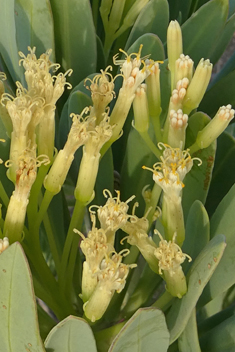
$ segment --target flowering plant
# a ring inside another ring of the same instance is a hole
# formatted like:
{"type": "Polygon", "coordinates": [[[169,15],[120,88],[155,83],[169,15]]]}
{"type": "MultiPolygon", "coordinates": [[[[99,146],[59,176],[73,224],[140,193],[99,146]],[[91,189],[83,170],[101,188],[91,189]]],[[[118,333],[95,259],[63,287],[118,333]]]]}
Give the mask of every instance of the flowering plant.
{"type": "Polygon", "coordinates": [[[217,62],[233,35],[235,23],[235,8],[233,1],[221,0],[177,2],[164,0],[70,0],[66,1],[0,0],[0,41],[1,45],[0,106],[0,197],[1,201],[0,236],[0,351],[107,351],[111,352],[126,351],[233,351],[235,346],[234,329],[234,252],[235,240],[234,231],[235,179],[232,160],[235,148],[233,124],[235,98],[234,55],[221,71],[212,77],[213,64],[217,62]]]}

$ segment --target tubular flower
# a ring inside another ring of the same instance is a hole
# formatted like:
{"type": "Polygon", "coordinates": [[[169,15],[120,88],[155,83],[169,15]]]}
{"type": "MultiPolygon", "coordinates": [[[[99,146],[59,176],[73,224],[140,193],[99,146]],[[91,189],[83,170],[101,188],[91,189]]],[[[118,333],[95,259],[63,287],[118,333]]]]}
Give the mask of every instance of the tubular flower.
{"type": "Polygon", "coordinates": [[[135,264],[127,265],[122,263],[122,259],[123,255],[127,255],[129,252],[128,250],[124,250],[119,253],[114,252],[116,251],[111,252],[105,256],[101,263],[100,269],[97,273],[97,278],[98,282],[96,287],[93,293],[88,301],[84,305],[84,312],[87,318],[94,322],[102,317],[106,310],[115,292],[120,293],[124,287],[126,282],[126,279],[130,269],[136,266],[135,264]],[[99,304],[96,303],[99,302],[99,304]]]}
{"type": "Polygon", "coordinates": [[[150,73],[154,62],[150,61],[146,63],[141,59],[141,55],[142,45],[141,45],[138,53],[133,53],[129,55],[121,49],[119,50],[126,56],[126,60],[118,60],[117,58],[118,54],[114,56],[114,64],[121,66],[120,70],[123,77],[123,83],[121,88],[115,105],[112,111],[110,118],[110,122],[113,127],[114,125],[112,138],[111,138],[109,143],[106,145],[105,152],[113,142],[119,138],[121,132],[132,103],[135,97],[135,93],[137,89],[150,73]],[[143,66],[141,69],[140,67],[143,62],[143,66]]]}
{"type": "Polygon", "coordinates": [[[163,276],[165,280],[167,285],[166,287],[169,292],[174,296],[181,298],[187,291],[186,279],[182,269],[181,265],[187,257],[190,262],[192,260],[190,256],[182,252],[181,248],[175,243],[176,233],[174,235],[171,241],[167,242],[166,239],[165,241],[159,232],[155,230],[155,234],[156,232],[160,238],[159,247],[155,249],[154,254],[158,261],[159,270],[159,274],[163,276]]]}
{"type": "Polygon", "coordinates": [[[101,261],[102,261],[106,254],[113,250],[113,248],[107,241],[106,235],[104,229],[99,229],[95,227],[95,217],[93,216],[93,223],[92,230],[88,234],[87,239],[83,234],[76,230],[73,231],[77,232],[82,237],[81,246],[80,244],[81,249],[84,254],[86,259],[83,265],[82,288],[82,298],[85,303],[88,300],[93,292],[97,284],[97,277],[96,273],[100,270],[101,261]]]}
{"type": "Polygon", "coordinates": [[[103,119],[99,125],[90,124],[88,131],[89,136],[84,145],[83,150],[83,156],[81,162],[78,176],[77,183],[75,190],[75,198],[84,204],[88,204],[92,200],[94,193],[94,187],[99,167],[100,151],[105,142],[107,142],[112,137],[113,128],[110,124],[110,120],[107,114],[105,112],[103,119]]]}
{"type": "Polygon", "coordinates": [[[112,101],[115,96],[114,87],[114,80],[112,74],[107,70],[112,70],[112,66],[108,66],[105,70],[101,70],[101,74],[96,75],[92,80],[88,78],[85,80],[85,84],[88,80],[89,81],[91,82],[90,86],[86,86],[86,88],[90,90],[93,103],[93,108],[92,106],[91,111],[90,115],[96,117],[96,124],[99,124],[102,118],[106,108],[108,104],[112,101]]]}
{"type": "MultiPolygon", "coordinates": [[[[8,237],[10,242],[20,241],[23,229],[27,206],[31,188],[36,178],[37,173],[37,169],[40,165],[49,163],[49,159],[43,155],[36,158],[35,153],[35,147],[31,149],[27,148],[18,159],[16,171],[16,176],[15,189],[12,194],[8,207],[3,230],[4,235],[8,237]]],[[[6,166],[11,166],[11,161],[10,159],[6,164],[6,166]]]]}
{"type": "Polygon", "coordinates": [[[230,122],[234,117],[235,110],[234,110],[230,104],[226,105],[228,106],[224,106],[220,107],[217,113],[213,119],[200,131],[199,131],[197,136],[196,141],[192,147],[189,149],[193,152],[197,151],[198,149],[202,149],[206,148],[217,139],[222,132],[223,132],[230,122]]]}
{"type": "Polygon", "coordinates": [[[3,104],[1,100],[3,95],[5,91],[5,89],[3,81],[7,80],[6,75],[4,72],[0,72],[0,110],[0,117],[3,123],[6,130],[6,132],[9,138],[10,138],[12,130],[12,124],[11,119],[9,115],[5,105],[3,104]]]}
{"type": "Polygon", "coordinates": [[[28,93],[32,98],[39,97],[43,100],[43,113],[39,124],[38,133],[38,150],[39,154],[45,154],[49,156],[50,160],[53,160],[55,131],[55,105],[57,101],[63,93],[66,84],[70,90],[72,87],[70,83],[66,82],[66,76],[70,76],[72,73],[71,69],[64,73],[60,73],[57,75],[52,76],[51,71],[57,71],[61,65],[50,62],[50,57],[52,50],[48,50],[45,54],[43,54],[37,59],[35,54],[36,48],[32,49],[28,46],[29,53],[26,57],[21,51],[19,54],[22,58],[20,61],[25,69],[25,77],[28,87],[28,93]]]}
{"type": "Polygon", "coordinates": [[[132,213],[129,220],[122,228],[128,235],[127,237],[123,238],[121,242],[122,242],[126,239],[129,244],[137,246],[143,256],[149,265],[152,270],[156,273],[158,273],[158,263],[154,255],[154,251],[157,247],[152,238],[147,235],[147,231],[149,227],[149,223],[145,213],[145,217],[139,218],[135,215],[134,216],[135,209],[138,204],[139,203],[135,203],[132,213]]]}
{"type": "Polygon", "coordinates": [[[26,57],[21,51],[19,54],[22,58],[19,62],[20,64],[22,63],[25,70],[25,77],[28,87],[28,89],[33,96],[38,96],[43,98],[46,105],[48,104],[55,105],[56,102],[64,92],[64,86],[67,85],[71,89],[72,87],[70,83],[66,82],[66,76],[72,74],[72,70],[68,70],[65,74],[60,73],[56,76],[51,75],[50,70],[55,72],[60,68],[60,64],[55,64],[50,61],[51,49],[47,50],[46,53],[42,54],[38,60],[35,54],[36,47],[32,48],[28,47],[29,53],[26,57]]]}
{"type": "Polygon", "coordinates": [[[108,199],[106,203],[102,208],[102,206],[98,207],[98,211],[97,212],[101,227],[103,229],[106,231],[107,241],[113,245],[114,245],[114,239],[115,233],[118,229],[123,227],[126,223],[129,217],[127,213],[129,208],[128,204],[135,196],[130,197],[126,202],[121,202],[120,197],[120,192],[116,191],[118,197],[112,197],[111,191],[110,193],[107,189],[103,191],[104,196],[108,199]]]}
{"type": "Polygon", "coordinates": [[[159,143],[158,145],[160,149],[164,148],[163,155],[161,158],[161,162],[154,164],[153,169],[150,169],[143,166],[144,169],[148,169],[153,172],[153,179],[163,190],[163,201],[162,218],[165,229],[165,237],[170,241],[175,231],[177,231],[177,236],[178,244],[182,245],[185,235],[183,212],[181,202],[182,190],[184,186],[183,181],[184,177],[191,169],[193,165],[193,161],[198,159],[201,164],[201,160],[196,158],[191,158],[188,150],[183,151],[179,148],[173,148],[165,144],[159,143]]]}
{"type": "Polygon", "coordinates": [[[44,180],[44,185],[47,190],[54,194],[56,194],[60,191],[63,184],[67,175],[73,160],[74,160],[74,155],[78,148],[83,145],[89,137],[88,129],[89,127],[90,121],[88,117],[83,118],[83,114],[87,112],[88,108],[85,108],[81,114],[82,115],[71,114],[72,120],[72,125],[68,136],[67,141],[63,149],[59,151],[50,170],[48,174],[44,180]]]}

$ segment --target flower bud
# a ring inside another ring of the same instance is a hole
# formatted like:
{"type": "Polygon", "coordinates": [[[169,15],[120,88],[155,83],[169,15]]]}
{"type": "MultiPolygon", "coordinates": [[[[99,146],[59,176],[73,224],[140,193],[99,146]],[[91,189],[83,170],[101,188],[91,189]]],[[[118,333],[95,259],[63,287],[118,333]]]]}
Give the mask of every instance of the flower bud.
{"type": "Polygon", "coordinates": [[[183,113],[181,109],[176,110],[178,111],[172,110],[170,112],[170,116],[169,114],[170,121],[169,125],[168,138],[168,143],[171,147],[176,148],[184,149],[185,141],[185,133],[187,125],[188,119],[188,115],[184,114],[183,113]]]}
{"type": "Polygon", "coordinates": [[[202,129],[204,130],[199,131],[195,143],[190,149],[192,153],[199,149],[203,149],[208,147],[211,143],[218,138],[221,133],[225,130],[229,123],[234,117],[235,112],[231,105],[229,104],[230,105],[220,107],[217,113],[213,119],[202,129]]]}
{"type": "Polygon", "coordinates": [[[179,58],[176,60],[175,65],[175,82],[174,86],[175,88],[178,81],[183,79],[184,78],[188,78],[189,82],[191,81],[193,73],[193,65],[194,63],[192,59],[187,55],[181,54],[179,58]]]}
{"type": "Polygon", "coordinates": [[[191,81],[188,87],[186,95],[184,98],[183,105],[183,111],[189,115],[190,112],[198,107],[205,93],[209,83],[211,77],[213,64],[211,64],[209,60],[207,60],[201,59],[198,65],[191,81]]]}
{"type": "Polygon", "coordinates": [[[183,52],[182,35],[181,29],[179,23],[175,20],[176,21],[171,21],[168,27],[167,34],[167,42],[168,62],[168,66],[171,72],[171,86],[173,90],[173,88],[175,80],[175,63],[176,61],[180,56],[183,52]]]}
{"type": "Polygon", "coordinates": [[[146,86],[145,84],[141,84],[141,85],[136,91],[135,98],[133,102],[134,118],[134,128],[139,132],[147,132],[149,127],[149,117],[148,104],[146,92],[146,86]]]}
{"type": "Polygon", "coordinates": [[[153,66],[151,67],[150,74],[146,79],[147,89],[147,96],[149,109],[149,113],[152,117],[159,116],[161,112],[161,101],[160,80],[160,74],[159,63],[155,62],[153,66]]]}

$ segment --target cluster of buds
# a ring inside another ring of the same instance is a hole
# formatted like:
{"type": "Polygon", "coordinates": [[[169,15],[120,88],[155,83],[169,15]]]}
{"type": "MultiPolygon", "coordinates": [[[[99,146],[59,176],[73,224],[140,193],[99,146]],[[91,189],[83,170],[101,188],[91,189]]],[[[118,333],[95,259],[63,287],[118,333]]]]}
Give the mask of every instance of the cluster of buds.
{"type": "Polygon", "coordinates": [[[92,206],[90,210],[92,222],[92,228],[86,237],[78,231],[74,229],[82,238],[81,245],[81,249],[85,256],[85,260],[83,264],[82,287],[82,292],[81,297],[84,303],[84,310],[86,317],[93,322],[100,319],[105,312],[115,292],[120,293],[125,285],[126,279],[130,268],[133,268],[137,265],[127,265],[122,262],[122,258],[128,254],[129,250],[124,250],[118,253],[114,250],[114,239],[115,233],[119,228],[123,228],[127,222],[129,217],[127,213],[129,206],[126,204],[134,198],[132,197],[125,202],[121,202],[119,192],[117,192],[117,197],[113,197],[108,190],[104,190],[105,197],[109,197],[106,203],[103,207],[98,207],[97,213],[101,228],[95,227],[96,219],[92,206]]]}
{"type": "Polygon", "coordinates": [[[188,150],[183,151],[179,148],[173,148],[165,144],[159,143],[159,149],[164,148],[162,158],[161,156],[161,161],[154,164],[152,169],[143,166],[144,169],[147,169],[153,172],[153,180],[162,188],[163,192],[162,218],[165,230],[165,236],[167,240],[172,240],[173,233],[177,232],[177,240],[179,245],[182,245],[185,237],[185,232],[182,204],[182,190],[184,186],[183,180],[186,175],[191,169],[193,165],[193,161],[198,160],[200,164],[202,160],[195,158],[191,158],[188,150]]]}

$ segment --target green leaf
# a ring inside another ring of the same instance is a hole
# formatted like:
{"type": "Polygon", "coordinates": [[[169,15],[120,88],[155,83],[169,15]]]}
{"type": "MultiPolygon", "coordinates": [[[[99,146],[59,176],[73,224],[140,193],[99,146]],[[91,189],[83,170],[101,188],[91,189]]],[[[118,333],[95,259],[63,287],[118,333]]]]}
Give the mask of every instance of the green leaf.
{"type": "Polygon", "coordinates": [[[114,340],[108,352],[118,352],[122,351],[129,352],[145,351],[152,352],[166,352],[168,348],[169,344],[169,333],[166,324],[164,314],[160,310],[151,308],[142,308],[137,311],[121,330],[114,340]]]}
{"type": "Polygon", "coordinates": [[[204,292],[200,302],[200,304],[204,304],[214,298],[218,295],[224,292],[235,283],[235,275],[234,277],[235,265],[234,257],[235,249],[235,220],[234,216],[235,200],[235,184],[223,199],[212,217],[211,222],[211,237],[214,238],[217,234],[221,233],[225,234],[227,246],[220,264],[216,272],[212,277],[204,292]]]}
{"type": "Polygon", "coordinates": [[[15,81],[19,80],[22,81],[23,79],[23,69],[19,65],[19,58],[17,45],[16,40],[16,35],[15,16],[17,16],[14,7],[15,1],[13,0],[4,1],[6,0],[0,0],[0,10],[1,8],[0,15],[0,51],[3,58],[11,75],[12,79],[15,81]]]}
{"type": "Polygon", "coordinates": [[[143,216],[145,205],[142,195],[142,191],[144,186],[149,185],[153,185],[153,177],[151,172],[142,169],[143,165],[150,167],[152,167],[157,160],[155,156],[149,149],[138,132],[134,129],[132,129],[129,134],[126,148],[126,152],[125,157],[123,163],[121,174],[121,191],[122,199],[126,200],[133,195],[136,195],[135,201],[139,202],[139,206],[136,210],[136,212],[139,216],[143,216]]]}
{"type": "Polygon", "coordinates": [[[182,27],[184,53],[190,56],[194,61],[196,65],[199,62],[201,58],[210,58],[213,52],[214,48],[217,44],[218,39],[225,24],[227,18],[228,12],[228,0],[211,0],[204,5],[187,20],[182,27]]]}
{"type": "Polygon", "coordinates": [[[187,272],[192,265],[194,261],[201,251],[207,244],[210,238],[210,225],[208,216],[206,210],[203,205],[200,201],[196,200],[191,207],[187,218],[186,227],[186,234],[184,243],[182,248],[183,252],[189,254],[192,259],[192,262],[185,262],[184,267],[184,272],[187,272]]]}
{"type": "Polygon", "coordinates": [[[229,104],[234,105],[235,103],[235,71],[233,71],[223,78],[209,89],[204,96],[204,97],[199,107],[199,109],[205,112],[212,117],[216,114],[218,110],[221,106],[229,104]]]}
{"type": "Polygon", "coordinates": [[[202,352],[233,352],[235,347],[235,315],[233,315],[233,316],[227,319],[210,331],[203,335],[200,341],[202,352]]]}
{"type": "Polygon", "coordinates": [[[215,163],[213,171],[211,183],[208,195],[206,202],[206,207],[210,216],[212,215],[223,198],[227,194],[229,190],[235,182],[235,163],[230,161],[235,160],[235,139],[231,135],[226,132],[224,132],[218,139],[216,155],[215,163]]]}
{"type": "Polygon", "coordinates": [[[179,19],[179,17],[182,17],[182,22],[184,22],[188,17],[192,1],[192,0],[183,1],[177,0],[168,0],[169,5],[170,9],[170,19],[172,20],[179,19]]]}
{"type": "Polygon", "coordinates": [[[25,257],[22,248],[19,243],[14,243],[0,255],[0,280],[1,284],[0,297],[0,331],[1,351],[7,352],[32,351],[42,352],[45,351],[40,337],[37,319],[36,305],[31,276],[26,258],[25,257]]]}
{"type": "Polygon", "coordinates": [[[179,351],[182,352],[201,352],[201,351],[198,338],[197,324],[196,317],[196,309],[194,308],[187,324],[186,327],[180,336],[178,341],[179,351]]]}
{"type": "Polygon", "coordinates": [[[174,342],[181,334],[185,328],[191,315],[194,308],[205,286],[210,279],[213,273],[217,267],[219,263],[223,253],[226,245],[225,241],[225,237],[222,235],[216,235],[207,245],[200,253],[194,262],[188,275],[187,274],[188,282],[188,291],[186,295],[180,300],[179,299],[175,300],[169,312],[166,317],[167,323],[170,333],[170,343],[174,342]]]}
{"type": "Polygon", "coordinates": [[[141,56],[143,57],[143,56],[151,54],[151,59],[154,60],[158,60],[162,61],[165,59],[164,48],[162,43],[158,36],[154,34],[148,33],[141,36],[129,47],[128,52],[128,53],[132,53],[140,51],[139,50],[140,45],[143,44],[143,48],[141,52],[141,56]]]}
{"type": "Polygon", "coordinates": [[[61,63],[64,70],[73,69],[73,74],[69,79],[73,86],[77,85],[80,81],[91,73],[95,72],[96,68],[96,58],[97,54],[96,49],[96,37],[89,0],[69,0],[65,1],[51,0],[54,22],[56,30],[55,34],[56,48],[56,59],[61,63]]]}
{"type": "Polygon", "coordinates": [[[230,17],[228,21],[227,21],[223,30],[218,40],[217,44],[213,53],[210,59],[210,61],[214,64],[218,61],[224,52],[231,40],[233,36],[235,29],[235,13],[234,15],[230,17]]]}
{"type": "Polygon", "coordinates": [[[53,352],[51,351],[60,352],[66,352],[64,351],[73,352],[97,352],[94,336],[90,327],[87,322],[82,319],[77,317],[69,316],[54,327],[49,334],[45,341],[45,346],[48,352],[53,352]]]}
{"type": "Polygon", "coordinates": [[[229,0],[229,17],[232,16],[232,15],[235,11],[235,0],[229,0]]]}
{"type": "MultiPolygon", "coordinates": [[[[202,165],[198,166],[199,162],[195,159],[193,167],[190,172],[186,176],[184,182],[185,186],[183,192],[182,202],[184,211],[185,218],[187,218],[187,215],[191,206],[195,200],[200,200],[203,204],[205,203],[210,184],[211,176],[214,163],[216,143],[214,142],[207,148],[200,150],[192,156],[197,157],[202,160],[202,165]]],[[[186,147],[189,148],[195,141],[198,131],[202,130],[205,125],[210,121],[209,117],[205,114],[201,112],[197,112],[189,118],[189,124],[187,128],[186,147]]]]}
{"type": "Polygon", "coordinates": [[[18,50],[22,51],[26,56],[28,52],[28,45],[32,48],[36,45],[37,53],[40,55],[49,49],[53,50],[50,58],[53,62],[55,59],[54,28],[53,23],[53,19],[49,0],[15,0],[15,15],[16,37],[17,44],[18,50]]]}
{"type": "Polygon", "coordinates": [[[168,4],[167,0],[151,0],[144,8],[141,12],[136,21],[131,31],[126,44],[125,49],[126,51],[141,35],[148,33],[152,33],[158,35],[162,42],[166,42],[166,36],[169,19],[169,11],[168,4]]]}

